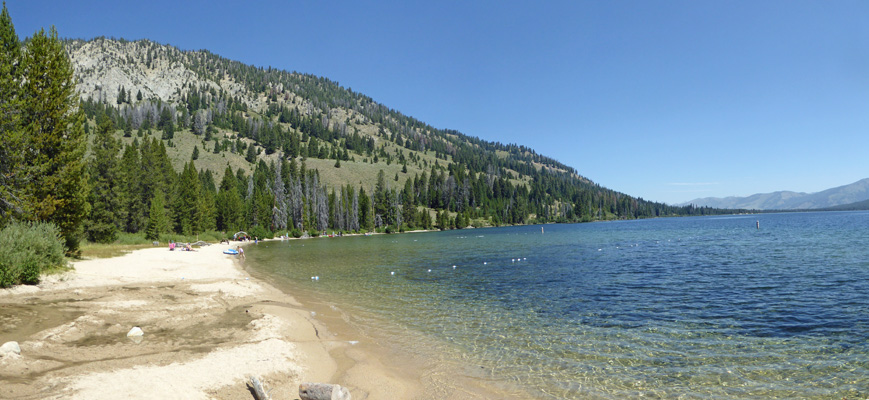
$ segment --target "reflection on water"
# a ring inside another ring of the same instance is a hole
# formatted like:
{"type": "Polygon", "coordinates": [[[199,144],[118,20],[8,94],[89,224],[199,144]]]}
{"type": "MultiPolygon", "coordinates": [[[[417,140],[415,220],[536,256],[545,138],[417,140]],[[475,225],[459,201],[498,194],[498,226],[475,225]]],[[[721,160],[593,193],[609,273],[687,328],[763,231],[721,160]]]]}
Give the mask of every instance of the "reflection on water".
{"type": "Polygon", "coordinates": [[[248,261],[291,286],[351,307],[357,325],[414,351],[419,333],[439,344],[437,350],[466,367],[469,375],[527,388],[536,396],[551,398],[691,397],[696,398],[869,398],[869,250],[869,212],[776,214],[734,218],[687,218],[547,226],[545,234],[533,226],[401,235],[261,243],[249,251],[248,261]]]}

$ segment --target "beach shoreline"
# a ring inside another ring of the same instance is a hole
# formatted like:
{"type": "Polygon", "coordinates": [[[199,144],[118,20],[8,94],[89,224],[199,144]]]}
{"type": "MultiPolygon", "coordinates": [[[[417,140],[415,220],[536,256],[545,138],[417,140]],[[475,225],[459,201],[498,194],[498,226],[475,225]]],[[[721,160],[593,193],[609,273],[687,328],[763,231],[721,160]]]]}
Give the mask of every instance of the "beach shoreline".
{"type": "Polygon", "coordinates": [[[297,398],[300,382],[325,382],[346,385],[355,398],[419,398],[422,394],[419,383],[384,366],[370,354],[359,353],[352,342],[337,340],[289,294],[249,275],[236,257],[223,254],[224,250],[251,242],[204,246],[192,252],[157,247],[135,251],[119,257],[73,262],[73,271],[44,277],[39,285],[0,289],[0,343],[18,341],[22,353],[0,356],[0,398],[41,399],[161,398],[208,399],[252,399],[245,382],[251,375],[263,380],[274,398],[297,398]],[[145,332],[141,338],[127,338],[127,332],[137,325],[145,332]]]}

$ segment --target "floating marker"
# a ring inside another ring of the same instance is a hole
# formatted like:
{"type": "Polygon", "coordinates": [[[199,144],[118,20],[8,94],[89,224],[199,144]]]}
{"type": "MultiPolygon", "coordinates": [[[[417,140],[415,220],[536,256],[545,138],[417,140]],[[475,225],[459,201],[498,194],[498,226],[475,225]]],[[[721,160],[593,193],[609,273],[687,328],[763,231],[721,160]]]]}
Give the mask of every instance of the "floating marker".
{"type": "Polygon", "coordinates": [[[393,271],[392,270],[391,275],[394,275],[396,273],[393,271]]]}
{"type": "Polygon", "coordinates": [[[487,265],[487,262],[484,262],[484,265],[487,265]]]}
{"type": "Polygon", "coordinates": [[[523,260],[527,260],[527,258],[523,258],[523,260]]]}
{"type": "Polygon", "coordinates": [[[452,265],[454,266],[451,268],[456,269],[456,265],[452,265]]]}
{"type": "Polygon", "coordinates": [[[431,272],[431,269],[428,269],[428,272],[431,272]]]}

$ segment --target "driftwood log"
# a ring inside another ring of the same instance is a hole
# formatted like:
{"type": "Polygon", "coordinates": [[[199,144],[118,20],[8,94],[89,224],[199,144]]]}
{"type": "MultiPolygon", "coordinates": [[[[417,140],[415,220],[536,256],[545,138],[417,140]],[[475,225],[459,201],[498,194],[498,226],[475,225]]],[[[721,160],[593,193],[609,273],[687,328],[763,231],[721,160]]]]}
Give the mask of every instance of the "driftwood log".
{"type": "Polygon", "coordinates": [[[249,380],[248,387],[252,390],[256,400],[268,400],[271,398],[265,390],[261,382],[255,377],[251,376],[249,380]]]}
{"type": "Polygon", "coordinates": [[[351,393],[345,388],[336,384],[312,383],[301,383],[299,387],[299,394],[300,400],[351,400],[351,393]]]}

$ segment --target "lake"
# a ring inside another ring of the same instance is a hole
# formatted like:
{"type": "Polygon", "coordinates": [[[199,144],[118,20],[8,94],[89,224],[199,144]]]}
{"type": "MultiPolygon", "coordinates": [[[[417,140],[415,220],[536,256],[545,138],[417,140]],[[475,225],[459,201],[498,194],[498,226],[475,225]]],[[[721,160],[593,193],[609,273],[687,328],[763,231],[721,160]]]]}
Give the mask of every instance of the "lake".
{"type": "Polygon", "coordinates": [[[536,398],[706,398],[869,398],[869,212],[818,212],[658,219],[561,225],[527,226],[422,233],[265,242],[249,248],[247,265],[291,293],[327,299],[345,310],[355,328],[421,358],[437,354],[428,373],[433,381],[446,382],[454,374],[526,391],[536,398]]]}

